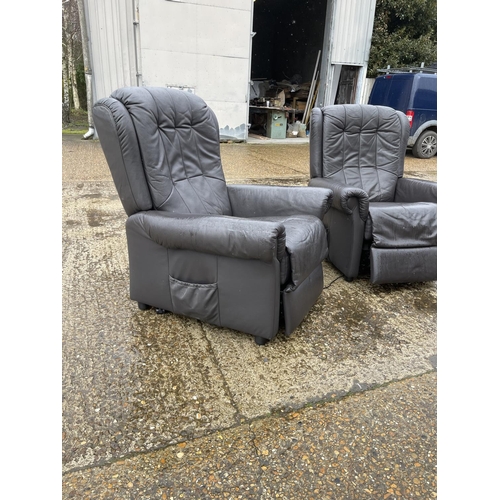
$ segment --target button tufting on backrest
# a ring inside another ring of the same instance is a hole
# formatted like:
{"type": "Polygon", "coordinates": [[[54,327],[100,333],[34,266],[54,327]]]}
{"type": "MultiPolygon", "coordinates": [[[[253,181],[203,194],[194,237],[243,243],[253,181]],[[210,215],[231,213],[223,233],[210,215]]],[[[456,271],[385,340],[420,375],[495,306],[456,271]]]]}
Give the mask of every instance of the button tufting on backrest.
{"type": "Polygon", "coordinates": [[[406,118],[400,113],[391,108],[379,106],[348,104],[322,107],[323,119],[322,129],[323,153],[322,164],[324,177],[332,178],[344,184],[363,189],[368,194],[370,201],[393,201],[397,179],[403,175],[404,155],[408,134],[402,133],[408,126],[406,118]]]}
{"type": "Polygon", "coordinates": [[[135,127],[145,174],[155,209],[169,212],[207,214],[231,215],[231,211],[226,184],[221,164],[218,122],[215,115],[205,102],[196,95],[178,90],[158,87],[126,87],[113,92],[111,97],[121,102],[127,110],[135,127]]]}

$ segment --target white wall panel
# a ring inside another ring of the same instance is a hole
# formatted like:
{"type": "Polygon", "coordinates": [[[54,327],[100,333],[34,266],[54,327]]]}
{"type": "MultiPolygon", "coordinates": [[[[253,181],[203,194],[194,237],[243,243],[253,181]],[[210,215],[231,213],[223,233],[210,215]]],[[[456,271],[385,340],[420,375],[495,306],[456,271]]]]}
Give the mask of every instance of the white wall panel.
{"type": "MultiPolygon", "coordinates": [[[[250,37],[253,6],[253,0],[226,1],[218,0],[194,0],[188,1],[149,0],[140,2],[141,60],[143,85],[173,86],[193,88],[195,93],[208,102],[217,115],[221,129],[227,126],[228,130],[239,131],[242,125],[246,126],[248,119],[248,95],[250,68],[250,37]]],[[[246,139],[246,136],[237,138],[246,139]]]]}
{"type": "Polygon", "coordinates": [[[238,103],[242,102],[246,103],[246,98],[248,91],[248,60],[241,58],[231,58],[202,54],[198,54],[197,59],[197,78],[199,91],[199,95],[206,99],[213,101],[217,101],[238,103]]]}
{"type": "Polygon", "coordinates": [[[191,3],[183,3],[171,2],[163,0],[151,0],[146,2],[142,0],[140,7],[141,45],[143,49],[152,50],[158,50],[183,53],[196,53],[198,44],[197,39],[197,27],[198,21],[197,17],[198,5],[191,3]]]}
{"type": "Polygon", "coordinates": [[[249,4],[248,0],[174,0],[179,1],[186,3],[195,3],[199,5],[204,5],[208,6],[221,7],[228,9],[238,10],[242,10],[249,11],[249,4]]]}
{"type": "Polygon", "coordinates": [[[207,100],[207,104],[213,109],[219,122],[220,134],[221,139],[226,140],[236,139],[239,140],[246,140],[248,137],[248,129],[246,121],[247,120],[248,104],[246,103],[242,103],[214,101],[207,100]],[[243,121],[238,123],[238,117],[245,117],[243,121]]]}
{"type": "Polygon", "coordinates": [[[148,86],[163,86],[186,87],[197,88],[197,54],[166,51],[157,49],[150,49],[142,48],[142,66],[147,69],[143,75],[143,85],[148,86]]]}
{"type": "Polygon", "coordinates": [[[249,44],[249,27],[248,11],[237,10],[185,3],[170,2],[163,0],[153,0],[149,2],[142,2],[140,9],[141,33],[141,44],[143,48],[167,50],[174,52],[197,53],[220,55],[232,57],[248,58],[249,44]]]}

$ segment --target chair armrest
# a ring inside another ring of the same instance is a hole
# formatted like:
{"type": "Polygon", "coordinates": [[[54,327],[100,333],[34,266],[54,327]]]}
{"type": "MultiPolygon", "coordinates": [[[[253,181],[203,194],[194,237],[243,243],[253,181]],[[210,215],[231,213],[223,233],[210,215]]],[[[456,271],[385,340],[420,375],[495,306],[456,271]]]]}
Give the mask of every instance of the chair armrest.
{"type": "Polygon", "coordinates": [[[320,188],[312,190],[304,186],[278,186],[256,185],[227,185],[229,197],[234,216],[243,217],[281,216],[300,215],[312,215],[322,219],[332,204],[332,193],[327,189],[320,188]]]}
{"type": "Polygon", "coordinates": [[[159,211],[148,211],[135,214],[128,218],[126,223],[127,235],[130,236],[134,233],[139,236],[146,237],[168,249],[177,249],[190,250],[234,258],[253,259],[270,262],[274,259],[281,260],[285,252],[286,238],[285,228],[280,222],[258,221],[226,216],[210,215],[173,214],[159,211]]]}
{"type": "Polygon", "coordinates": [[[437,203],[437,182],[411,178],[399,178],[397,182],[394,202],[430,202],[437,203]]]}
{"type": "Polygon", "coordinates": [[[368,215],[369,201],[368,195],[364,190],[336,182],[330,178],[311,178],[308,185],[312,187],[322,187],[330,189],[333,194],[332,203],[332,207],[349,215],[353,214],[353,209],[358,203],[360,218],[364,221],[366,221],[368,215]]]}

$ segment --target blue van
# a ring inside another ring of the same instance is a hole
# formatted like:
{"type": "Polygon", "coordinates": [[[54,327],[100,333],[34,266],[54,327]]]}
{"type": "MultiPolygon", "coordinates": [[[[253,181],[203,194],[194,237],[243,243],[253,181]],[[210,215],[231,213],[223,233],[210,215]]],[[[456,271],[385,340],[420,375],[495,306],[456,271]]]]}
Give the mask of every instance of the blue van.
{"type": "Polygon", "coordinates": [[[401,111],[408,117],[410,124],[410,134],[407,148],[411,148],[414,156],[420,158],[430,158],[437,154],[437,74],[433,74],[421,72],[409,72],[405,73],[389,73],[376,78],[367,104],[388,106],[401,111]]]}

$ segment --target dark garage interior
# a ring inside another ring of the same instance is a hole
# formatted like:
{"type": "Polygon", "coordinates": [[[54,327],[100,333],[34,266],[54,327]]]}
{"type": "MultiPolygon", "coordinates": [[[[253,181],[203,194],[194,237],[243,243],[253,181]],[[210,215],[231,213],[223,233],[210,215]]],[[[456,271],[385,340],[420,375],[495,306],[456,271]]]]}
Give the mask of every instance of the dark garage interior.
{"type": "MultiPolygon", "coordinates": [[[[319,72],[320,52],[323,47],[327,0],[254,0],[254,7],[251,72],[252,82],[250,108],[250,132],[277,138],[291,136],[294,123],[298,122],[307,125],[308,115],[312,106],[319,83],[319,72]],[[272,108],[267,110],[258,108],[272,108]]],[[[295,135],[305,132],[304,128],[295,127],[295,135]]]]}
{"type": "Polygon", "coordinates": [[[313,73],[318,52],[322,50],[324,34],[327,0],[255,0],[254,8],[253,31],[257,34],[253,37],[251,77],[257,79],[263,78],[279,82],[283,80],[290,80],[295,76],[299,75],[302,79],[301,83],[312,80],[313,73]]]}

